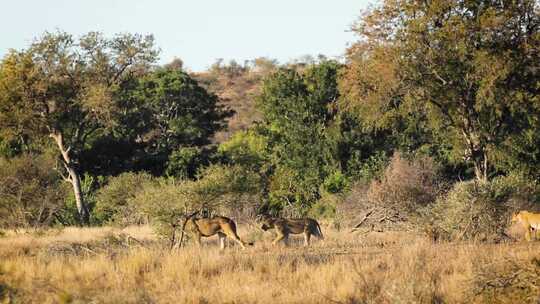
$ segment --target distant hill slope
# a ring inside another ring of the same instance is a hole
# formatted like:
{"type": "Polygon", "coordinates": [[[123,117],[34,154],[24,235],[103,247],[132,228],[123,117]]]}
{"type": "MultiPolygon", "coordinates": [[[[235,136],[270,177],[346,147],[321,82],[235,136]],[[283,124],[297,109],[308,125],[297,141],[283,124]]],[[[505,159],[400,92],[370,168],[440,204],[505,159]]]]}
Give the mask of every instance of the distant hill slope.
{"type": "Polygon", "coordinates": [[[249,128],[253,122],[261,119],[261,113],[256,109],[255,98],[259,94],[263,78],[273,71],[277,66],[276,62],[263,58],[259,58],[243,65],[240,65],[233,61],[227,64],[223,64],[219,61],[213,65],[208,71],[196,73],[192,73],[192,76],[198,80],[202,86],[219,97],[224,105],[228,106],[236,112],[234,116],[229,120],[227,130],[217,133],[214,138],[215,142],[219,143],[227,140],[236,132],[249,128]]]}

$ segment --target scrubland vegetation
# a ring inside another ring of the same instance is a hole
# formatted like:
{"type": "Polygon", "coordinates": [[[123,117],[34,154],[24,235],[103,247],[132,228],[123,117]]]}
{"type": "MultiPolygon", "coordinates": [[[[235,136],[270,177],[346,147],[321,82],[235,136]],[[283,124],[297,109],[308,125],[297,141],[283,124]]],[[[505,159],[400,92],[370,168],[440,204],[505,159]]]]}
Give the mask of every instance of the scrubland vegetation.
{"type": "Polygon", "coordinates": [[[217,303],[536,303],[540,297],[540,242],[522,242],[525,227],[510,224],[511,214],[519,210],[540,211],[540,15],[538,1],[399,1],[382,1],[363,12],[351,29],[359,37],[342,60],[308,57],[285,64],[263,57],[242,63],[217,61],[207,72],[190,73],[179,58],[163,66],[156,64],[159,52],[152,36],[121,34],[110,38],[93,31],[78,38],[62,31],[44,33],[25,49],[10,51],[0,62],[0,299],[5,302],[217,303]],[[213,239],[202,250],[178,237],[184,220],[195,212],[200,216],[226,215],[237,222],[241,236],[256,244],[243,252],[233,247],[220,253],[213,239]],[[257,215],[312,217],[321,222],[326,240],[304,249],[296,239],[289,247],[272,247],[256,223],[257,215]]]}

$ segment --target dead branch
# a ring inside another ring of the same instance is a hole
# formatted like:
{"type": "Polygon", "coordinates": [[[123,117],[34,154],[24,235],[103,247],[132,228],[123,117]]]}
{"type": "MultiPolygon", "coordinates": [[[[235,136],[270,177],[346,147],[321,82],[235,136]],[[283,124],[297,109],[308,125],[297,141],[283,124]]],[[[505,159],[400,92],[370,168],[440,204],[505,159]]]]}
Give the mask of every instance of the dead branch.
{"type": "Polygon", "coordinates": [[[374,209],[372,209],[366,213],[361,221],[350,231],[351,233],[355,231],[360,228],[363,223],[365,222],[374,211],[374,209]]]}
{"type": "Polygon", "coordinates": [[[179,246],[182,247],[183,243],[183,241],[185,233],[185,228],[187,224],[188,221],[193,217],[198,214],[200,210],[198,210],[194,212],[193,213],[186,217],[182,226],[181,233],[180,241],[179,242],[179,246]]]}

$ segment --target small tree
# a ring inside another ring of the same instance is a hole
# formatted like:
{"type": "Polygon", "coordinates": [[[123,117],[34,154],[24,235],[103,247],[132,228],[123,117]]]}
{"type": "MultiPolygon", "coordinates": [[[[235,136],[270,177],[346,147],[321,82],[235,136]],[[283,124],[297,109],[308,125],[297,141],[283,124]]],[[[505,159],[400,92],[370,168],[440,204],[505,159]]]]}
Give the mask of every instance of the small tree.
{"type": "Polygon", "coordinates": [[[63,178],[72,184],[81,224],[87,224],[89,220],[89,211],[85,203],[81,189],[80,154],[86,147],[87,140],[104,129],[113,125],[112,119],[116,109],[114,99],[115,90],[128,76],[143,70],[156,59],[157,53],[153,46],[153,37],[127,34],[118,35],[111,39],[106,39],[99,33],[91,32],[76,40],[73,36],[63,32],[46,33],[32,44],[28,49],[19,51],[11,50],[2,61],[0,65],[0,126],[5,137],[41,137],[48,136],[53,140],[60,155],[63,169],[68,173],[63,178]]]}

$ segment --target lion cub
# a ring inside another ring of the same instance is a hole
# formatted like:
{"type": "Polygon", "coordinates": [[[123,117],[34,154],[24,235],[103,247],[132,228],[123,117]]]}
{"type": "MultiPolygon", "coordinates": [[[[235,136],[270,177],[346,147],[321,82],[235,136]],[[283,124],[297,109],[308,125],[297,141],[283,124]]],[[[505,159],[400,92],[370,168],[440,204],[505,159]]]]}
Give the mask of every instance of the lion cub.
{"type": "Polygon", "coordinates": [[[266,216],[262,216],[261,220],[262,224],[261,228],[265,231],[272,229],[275,229],[277,236],[273,241],[274,246],[280,241],[283,240],[287,244],[289,234],[299,234],[303,233],[304,235],[305,246],[310,245],[310,241],[312,234],[320,239],[324,239],[320,226],[316,220],[309,218],[292,219],[278,218],[274,218],[266,216]]]}
{"type": "Polygon", "coordinates": [[[513,214],[511,220],[512,223],[520,222],[526,230],[525,235],[525,239],[529,242],[531,239],[531,233],[535,232],[534,235],[536,240],[536,234],[540,227],[540,214],[533,213],[526,211],[520,211],[520,212],[513,214]]]}

